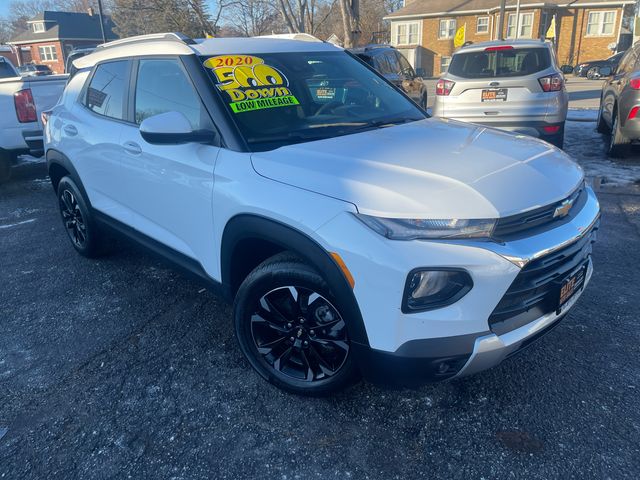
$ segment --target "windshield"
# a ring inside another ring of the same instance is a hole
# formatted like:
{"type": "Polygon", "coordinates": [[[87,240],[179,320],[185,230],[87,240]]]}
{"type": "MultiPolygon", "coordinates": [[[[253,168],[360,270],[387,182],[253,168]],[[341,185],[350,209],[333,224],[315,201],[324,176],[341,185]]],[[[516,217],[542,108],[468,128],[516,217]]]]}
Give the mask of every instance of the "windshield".
{"type": "Polygon", "coordinates": [[[533,74],[549,68],[552,64],[548,48],[533,47],[535,48],[509,48],[505,49],[463,52],[454,55],[448,70],[449,74],[464,78],[488,78],[521,76],[533,74]]]}
{"type": "Polygon", "coordinates": [[[427,116],[415,105],[376,74],[344,52],[292,52],[290,53],[246,54],[227,55],[203,58],[203,63],[217,87],[223,101],[251,149],[255,151],[270,150],[285,145],[326,138],[423,119],[427,116]]]}

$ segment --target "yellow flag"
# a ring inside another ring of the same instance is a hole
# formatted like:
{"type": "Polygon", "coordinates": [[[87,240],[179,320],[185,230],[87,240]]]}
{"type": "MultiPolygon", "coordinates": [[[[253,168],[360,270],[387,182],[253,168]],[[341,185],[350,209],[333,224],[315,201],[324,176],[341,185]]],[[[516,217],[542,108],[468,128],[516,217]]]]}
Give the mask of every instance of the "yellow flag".
{"type": "Polygon", "coordinates": [[[454,48],[456,48],[460,47],[465,43],[466,35],[466,24],[465,24],[459,28],[456,33],[454,39],[454,48]]]}
{"type": "Polygon", "coordinates": [[[552,18],[552,19],[551,23],[546,33],[545,38],[554,38],[555,40],[556,32],[555,14],[552,18]]]}

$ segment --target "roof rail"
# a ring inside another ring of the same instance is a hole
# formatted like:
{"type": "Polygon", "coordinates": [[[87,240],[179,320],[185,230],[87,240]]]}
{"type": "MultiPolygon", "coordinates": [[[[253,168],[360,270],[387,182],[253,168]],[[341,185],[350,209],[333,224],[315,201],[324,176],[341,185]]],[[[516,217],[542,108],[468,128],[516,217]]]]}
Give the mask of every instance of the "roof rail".
{"type": "Polygon", "coordinates": [[[193,39],[179,32],[170,32],[168,33],[162,33],[134,36],[111,41],[97,46],[97,49],[111,48],[112,47],[132,44],[153,41],[158,41],[162,40],[167,41],[176,41],[187,45],[191,45],[195,43],[193,39]]]}
{"type": "Polygon", "coordinates": [[[388,44],[367,44],[369,45],[365,45],[364,48],[365,51],[380,48],[393,48],[392,45],[388,44]]]}

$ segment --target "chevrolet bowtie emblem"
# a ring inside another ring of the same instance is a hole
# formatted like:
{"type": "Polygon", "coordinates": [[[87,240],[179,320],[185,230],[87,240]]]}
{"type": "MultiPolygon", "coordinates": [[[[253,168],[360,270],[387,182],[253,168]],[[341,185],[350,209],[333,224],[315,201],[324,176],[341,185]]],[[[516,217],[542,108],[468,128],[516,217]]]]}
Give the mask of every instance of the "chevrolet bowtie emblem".
{"type": "Polygon", "coordinates": [[[553,218],[561,218],[567,216],[573,205],[574,201],[575,200],[570,200],[568,199],[564,201],[555,209],[553,216],[553,218]]]}

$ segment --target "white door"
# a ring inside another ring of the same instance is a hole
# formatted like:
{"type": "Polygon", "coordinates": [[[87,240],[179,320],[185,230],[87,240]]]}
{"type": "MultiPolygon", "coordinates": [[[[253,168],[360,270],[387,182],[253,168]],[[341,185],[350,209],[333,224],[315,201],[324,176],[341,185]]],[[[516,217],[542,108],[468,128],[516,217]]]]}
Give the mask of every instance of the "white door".
{"type": "Polygon", "coordinates": [[[212,201],[214,164],[219,151],[218,147],[196,143],[172,145],[154,145],[146,142],[140,134],[138,126],[146,117],[170,111],[178,111],[188,118],[194,130],[212,129],[211,120],[184,69],[179,59],[169,58],[141,59],[133,65],[137,72],[134,106],[135,124],[124,125],[120,139],[122,154],[122,168],[127,194],[127,204],[131,211],[133,228],[191,258],[203,259],[216,248],[212,245],[213,233],[212,201]]]}
{"type": "Polygon", "coordinates": [[[62,140],[66,151],[72,159],[94,208],[122,222],[129,222],[128,211],[125,205],[125,191],[122,184],[121,155],[119,140],[125,116],[125,99],[129,73],[130,61],[122,60],[99,64],[91,79],[83,102],[75,105],[70,115],[60,118],[63,123],[61,130],[62,140]]]}

